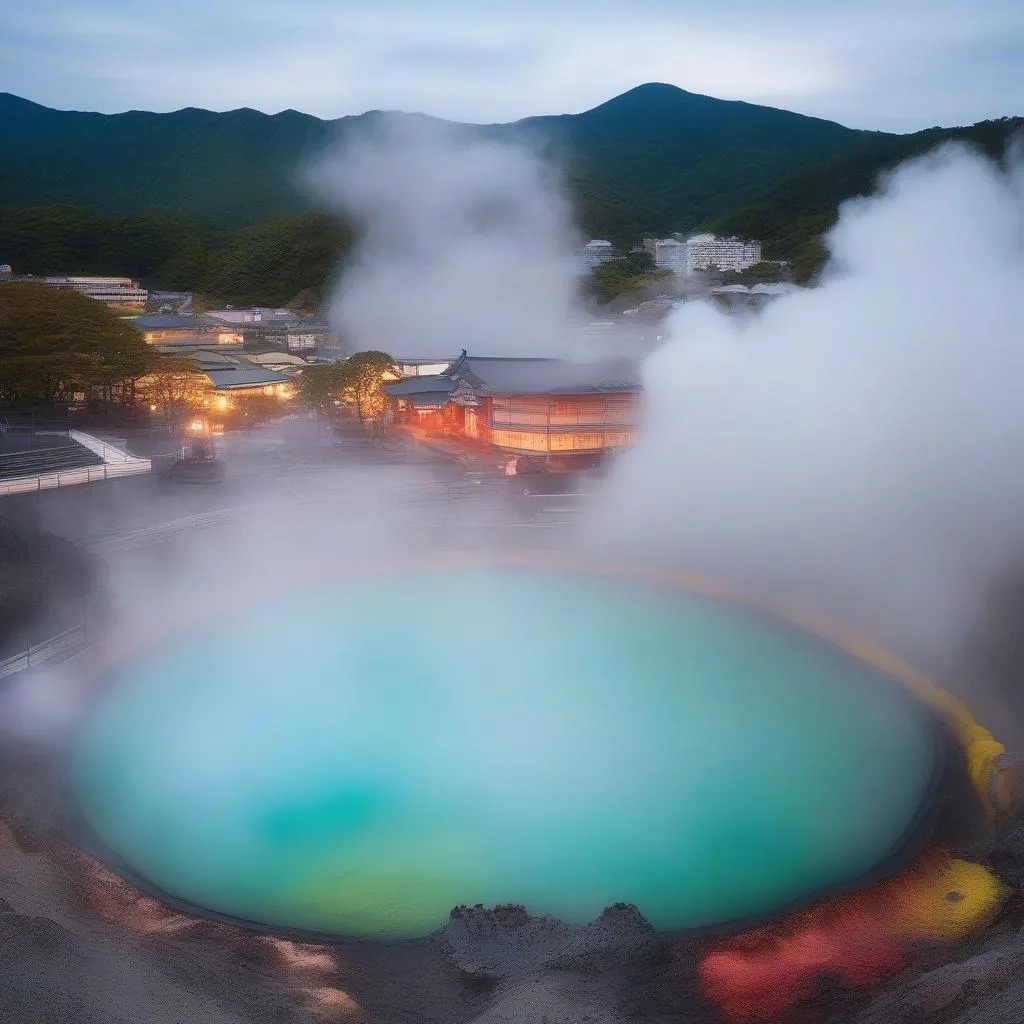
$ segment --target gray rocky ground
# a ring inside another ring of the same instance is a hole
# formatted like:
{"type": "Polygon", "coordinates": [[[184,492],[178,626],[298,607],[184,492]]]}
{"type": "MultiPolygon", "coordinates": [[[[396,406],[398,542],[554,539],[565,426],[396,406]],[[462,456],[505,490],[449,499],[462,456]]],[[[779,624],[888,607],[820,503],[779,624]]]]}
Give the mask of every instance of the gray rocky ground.
{"type": "MultiPolygon", "coordinates": [[[[0,724],[0,817],[12,826],[0,826],[0,1024],[315,1024],[325,1020],[363,1024],[697,1024],[720,1019],[695,993],[694,947],[660,940],[635,910],[613,907],[592,924],[575,928],[513,908],[457,910],[441,935],[402,945],[303,945],[204,921],[161,907],[73,849],[61,819],[50,741],[19,746],[0,724]]],[[[55,493],[9,507],[27,522],[43,521],[97,551],[125,578],[166,576],[197,547],[189,540],[196,516],[220,515],[231,530],[237,508],[268,507],[267,545],[280,534],[285,505],[305,515],[295,535],[359,502],[366,467],[348,464],[342,474],[334,447],[297,447],[285,436],[276,449],[259,440],[250,456],[239,440],[231,477],[219,491],[164,493],[142,477],[73,497],[55,493]]],[[[835,995],[810,1016],[831,1024],[927,1024],[1020,1024],[1024,1019],[1024,908],[1013,902],[984,938],[908,970],[874,994],[835,995]]],[[[374,471],[375,485],[401,495],[402,530],[428,522],[448,526],[465,545],[468,523],[488,523],[487,543],[492,543],[496,527],[521,529],[534,547],[563,523],[565,503],[554,499],[549,518],[514,513],[456,482],[468,495],[453,503],[451,481],[436,466],[408,465],[397,455],[386,472],[374,471]]],[[[1012,886],[1024,884],[1024,817],[1007,823],[989,854],[994,868],[1012,886]]],[[[1024,662],[1013,643],[987,644],[1007,663],[991,671],[1015,684],[1024,662]]],[[[209,543],[202,549],[204,569],[223,542],[204,519],[209,543]]],[[[1015,637],[1018,618],[1003,630],[1015,637]]]]}
{"type": "MultiPolygon", "coordinates": [[[[457,909],[443,932],[429,940],[397,946],[303,945],[193,918],[164,908],[74,850],[29,852],[42,835],[19,842],[5,825],[0,831],[0,1019],[6,1024],[192,1024],[285,1024],[331,1020],[368,1024],[655,1024],[715,1021],[718,1016],[693,991],[693,949],[660,941],[635,909],[615,906],[590,925],[570,927],[549,918],[533,918],[521,908],[457,909]]],[[[813,1010],[826,1024],[931,1024],[1017,1024],[1024,1019],[1024,936],[1019,909],[1013,906],[983,939],[907,972],[871,995],[840,995],[813,1010]]],[[[1016,851],[1024,821],[1007,831],[1016,851]]]]}

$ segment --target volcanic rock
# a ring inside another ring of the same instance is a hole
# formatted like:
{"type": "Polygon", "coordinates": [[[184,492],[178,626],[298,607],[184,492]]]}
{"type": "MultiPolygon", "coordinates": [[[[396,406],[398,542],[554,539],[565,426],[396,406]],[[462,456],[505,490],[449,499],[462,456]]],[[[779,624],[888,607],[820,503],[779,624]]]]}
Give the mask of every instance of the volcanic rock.
{"type": "Polygon", "coordinates": [[[653,953],[657,946],[652,927],[634,906],[619,904],[608,908],[594,921],[582,926],[571,926],[549,916],[532,917],[524,907],[509,905],[487,910],[481,906],[456,908],[441,934],[442,950],[449,963],[471,978],[498,980],[529,973],[545,967],[585,970],[602,970],[653,953]]]}

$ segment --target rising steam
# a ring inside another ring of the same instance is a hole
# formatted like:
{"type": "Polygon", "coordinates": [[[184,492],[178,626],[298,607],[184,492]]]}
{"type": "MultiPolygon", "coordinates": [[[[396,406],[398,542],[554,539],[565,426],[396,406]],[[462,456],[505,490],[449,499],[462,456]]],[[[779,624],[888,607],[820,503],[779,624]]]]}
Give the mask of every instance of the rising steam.
{"type": "Polygon", "coordinates": [[[912,656],[948,650],[961,641],[983,589],[1024,554],[1024,400],[1024,331],[1019,299],[1024,282],[1024,178],[1019,159],[1002,168],[967,149],[950,146],[895,171],[872,198],[847,203],[827,240],[832,259],[820,286],[781,298],[755,319],[735,319],[705,304],[689,304],[673,317],[669,341],[645,366],[647,420],[638,446],[625,457],[590,524],[594,546],[649,561],[672,561],[715,572],[761,590],[782,592],[854,620],[912,656]]]}
{"type": "Polygon", "coordinates": [[[318,194],[356,225],[360,239],[332,303],[331,318],[353,351],[378,348],[397,356],[455,357],[463,347],[476,355],[565,355],[573,326],[578,322],[577,279],[568,258],[575,244],[570,208],[553,168],[524,144],[502,141],[424,118],[386,114],[369,129],[349,137],[311,172],[311,180],[318,194]]]}

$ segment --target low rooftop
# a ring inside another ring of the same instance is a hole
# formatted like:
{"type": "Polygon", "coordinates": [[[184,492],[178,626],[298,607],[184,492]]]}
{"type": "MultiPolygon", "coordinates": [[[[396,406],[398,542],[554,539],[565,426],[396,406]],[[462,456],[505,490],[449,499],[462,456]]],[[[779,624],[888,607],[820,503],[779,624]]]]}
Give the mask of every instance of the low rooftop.
{"type": "Polygon", "coordinates": [[[446,395],[450,393],[456,385],[456,380],[445,375],[422,375],[405,378],[399,381],[387,383],[383,385],[385,392],[394,397],[411,397],[416,395],[442,393],[446,395]]]}
{"type": "Polygon", "coordinates": [[[132,324],[141,330],[193,329],[206,331],[217,324],[205,316],[162,314],[155,314],[136,317],[131,320],[132,324]]]}
{"type": "Polygon", "coordinates": [[[598,361],[580,362],[548,358],[475,357],[464,354],[443,374],[479,393],[496,395],[537,394],[579,394],[633,392],[641,389],[640,366],[639,361],[626,358],[603,359],[598,361]]]}

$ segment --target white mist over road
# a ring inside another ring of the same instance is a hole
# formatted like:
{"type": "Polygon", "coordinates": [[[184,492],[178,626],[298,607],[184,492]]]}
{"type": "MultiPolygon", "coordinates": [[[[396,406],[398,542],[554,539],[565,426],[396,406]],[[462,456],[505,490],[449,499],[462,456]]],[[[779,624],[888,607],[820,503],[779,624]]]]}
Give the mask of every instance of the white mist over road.
{"type": "Polygon", "coordinates": [[[569,257],[578,243],[572,228],[570,207],[554,168],[528,148],[416,116],[386,115],[365,131],[350,137],[309,172],[316,193],[355,224],[361,236],[332,301],[331,318],[352,351],[377,349],[399,356],[452,357],[465,347],[474,355],[567,355],[572,333],[583,317],[577,299],[578,280],[569,257]]]}
{"type": "Polygon", "coordinates": [[[852,620],[908,653],[944,651],[963,641],[986,587],[1024,555],[1024,322],[1020,302],[1024,281],[1024,177],[1019,159],[1007,170],[964,148],[949,147],[899,169],[882,183],[877,197],[847,203],[827,240],[832,259],[820,286],[780,298],[755,318],[735,318],[702,303],[684,306],[669,323],[670,341],[645,363],[646,421],[638,447],[624,457],[589,523],[593,549],[632,559],[702,569],[763,591],[780,593],[852,620]]]}

